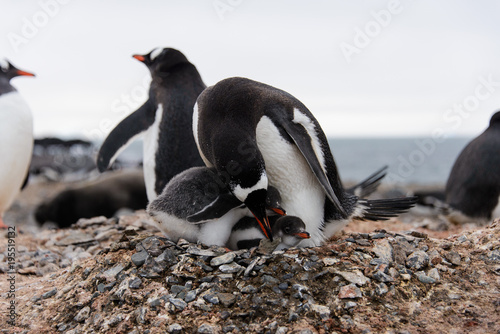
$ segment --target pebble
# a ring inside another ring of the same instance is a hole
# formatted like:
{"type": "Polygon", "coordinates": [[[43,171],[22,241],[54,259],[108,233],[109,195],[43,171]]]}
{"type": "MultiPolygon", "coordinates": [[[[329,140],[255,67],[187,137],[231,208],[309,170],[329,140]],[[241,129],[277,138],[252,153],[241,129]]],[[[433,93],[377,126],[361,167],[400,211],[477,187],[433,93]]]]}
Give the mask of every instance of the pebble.
{"type": "Polygon", "coordinates": [[[383,283],[389,282],[393,282],[394,280],[395,279],[386,274],[382,271],[381,270],[377,270],[372,276],[372,277],[380,282],[385,282],[383,283]]]}
{"type": "Polygon", "coordinates": [[[221,265],[219,268],[220,271],[224,273],[236,273],[245,269],[244,267],[236,263],[232,262],[233,263],[221,265]]]}
{"type": "Polygon", "coordinates": [[[90,308],[91,307],[87,306],[83,308],[77,313],[77,314],[74,318],[75,321],[78,322],[82,322],[86,320],[89,317],[90,313],[90,308]]]}
{"type": "Polygon", "coordinates": [[[236,256],[234,252],[229,252],[227,253],[216,257],[211,260],[210,263],[211,266],[217,266],[230,263],[234,260],[236,256]]]}
{"type": "Polygon", "coordinates": [[[232,305],[236,301],[236,297],[234,294],[230,293],[219,293],[218,292],[217,297],[221,304],[222,304],[226,307],[228,307],[232,305]]]}
{"type": "Polygon", "coordinates": [[[440,277],[439,272],[437,268],[433,268],[428,271],[427,275],[436,281],[439,281],[440,279],[440,277]]]}
{"type": "Polygon", "coordinates": [[[109,282],[116,280],[116,276],[126,267],[122,264],[119,264],[109,269],[102,273],[102,277],[108,281],[109,282]]]}
{"type": "Polygon", "coordinates": [[[141,278],[137,277],[134,277],[129,283],[129,287],[132,289],[138,289],[142,285],[142,281],[141,278]]]}
{"type": "Polygon", "coordinates": [[[218,255],[219,254],[215,252],[207,249],[201,249],[195,246],[189,246],[185,252],[194,255],[201,256],[214,257],[218,255]]]}
{"type": "Polygon", "coordinates": [[[175,306],[175,308],[180,310],[180,311],[184,310],[187,306],[187,304],[184,300],[177,298],[171,298],[169,301],[171,304],[175,306]]]}
{"type": "Polygon", "coordinates": [[[198,327],[197,333],[206,334],[214,334],[216,333],[216,329],[212,326],[208,324],[202,324],[202,325],[198,327]]]}
{"type": "Polygon", "coordinates": [[[436,280],[428,276],[422,271],[419,271],[415,273],[415,274],[420,282],[428,284],[432,284],[436,282],[436,280]]]}
{"type": "Polygon", "coordinates": [[[388,292],[388,288],[386,284],[384,283],[379,283],[381,284],[376,284],[375,288],[375,292],[379,295],[382,295],[388,292]]]}
{"type": "Polygon", "coordinates": [[[42,300],[43,299],[47,299],[54,296],[57,292],[57,288],[55,288],[41,295],[42,300]]]}
{"type": "Polygon", "coordinates": [[[210,293],[203,296],[203,299],[209,303],[214,304],[214,305],[219,304],[219,299],[217,295],[215,294],[210,293]]]}
{"type": "Polygon", "coordinates": [[[445,258],[454,265],[458,265],[457,266],[461,264],[461,255],[454,251],[451,251],[445,254],[445,258]]]}
{"type": "Polygon", "coordinates": [[[342,286],[340,289],[338,296],[340,299],[344,299],[348,298],[350,299],[363,297],[362,296],[360,289],[354,284],[348,284],[350,285],[342,286]]]}
{"type": "Polygon", "coordinates": [[[357,303],[352,301],[348,301],[348,303],[347,301],[344,308],[346,309],[350,309],[357,306],[357,303]]]}
{"type": "Polygon", "coordinates": [[[167,327],[167,332],[173,334],[181,334],[183,329],[183,328],[180,324],[176,323],[175,323],[167,327]]]}
{"type": "Polygon", "coordinates": [[[329,318],[330,316],[330,310],[327,306],[315,304],[312,304],[311,306],[311,310],[319,315],[322,320],[325,320],[329,318]]]}
{"type": "Polygon", "coordinates": [[[359,286],[362,286],[370,281],[370,279],[365,276],[358,270],[355,270],[351,272],[343,271],[334,271],[334,273],[339,275],[343,277],[346,280],[359,286]]]}
{"type": "Polygon", "coordinates": [[[418,250],[412,253],[407,257],[406,262],[406,266],[411,269],[418,270],[424,268],[428,265],[429,261],[429,256],[423,251],[418,250]]]}
{"type": "Polygon", "coordinates": [[[393,250],[392,246],[389,242],[388,240],[384,239],[381,241],[376,243],[372,250],[376,255],[377,257],[382,259],[388,262],[389,263],[393,261],[393,250]]]}
{"type": "Polygon", "coordinates": [[[147,259],[149,255],[147,251],[143,250],[133,254],[131,257],[131,261],[138,267],[143,265],[147,259]]]}
{"type": "Polygon", "coordinates": [[[248,285],[244,287],[241,290],[242,293],[253,293],[257,292],[257,290],[254,286],[250,285],[248,285]]]}

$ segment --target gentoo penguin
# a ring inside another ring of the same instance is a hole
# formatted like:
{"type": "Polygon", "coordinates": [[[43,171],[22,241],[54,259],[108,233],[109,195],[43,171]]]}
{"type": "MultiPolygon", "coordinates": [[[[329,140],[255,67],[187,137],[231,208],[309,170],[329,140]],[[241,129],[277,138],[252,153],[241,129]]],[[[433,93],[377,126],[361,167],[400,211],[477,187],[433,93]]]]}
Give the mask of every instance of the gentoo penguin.
{"type": "Polygon", "coordinates": [[[291,95],[281,90],[249,79],[236,77],[223,80],[205,90],[198,98],[194,108],[193,119],[193,130],[200,153],[206,165],[215,168],[219,174],[228,175],[230,191],[249,208],[256,218],[266,236],[272,238],[271,228],[265,209],[265,201],[269,184],[274,186],[282,196],[282,204],[287,213],[301,218],[306,225],[306,230],[311,234],[311,238],[302,241],[298,246],[317,246],[345,226],[352,217],[374,219],[385,218],[408,209],[414,205],[415,198],[393,199],[371,205],[371,201],[361,200],[345,191],[338,174],[336,165],[325,135],[317,121],[311,113],[301,102],[291,95]]]}
{"type": "Polygon", "coordinates": [[[7,228],[2,219],[3,214],[11,205],[22,186],[27,174],[31,158],[33,146],[33,124],[32,115],[29,107],[10,83],[11,79],[18,76],[34,76],[34,74],[27,72],[18,69],[9,62],[0,62],[0,155],[1,159],[0,168],[0,227],[7,228]]]}
{"type": "MultiPolygon", "coordinates": [[[[299,234],[305,230],[305,224],[300,218],[292,216],[285,216],[291,219],[278,219],[280,217],[269,217],[273,235],[283,238],[277,249],[282,249],[296,246],[301,240],[310,238],[309,233],[305,234],[299,234]],[[275,224],[277,219],[280,224],[275,224]]],[[[258,245],[261,239],[265,238],[257,222],[248,217],[244,217],[234,225],[227,247],[231,249],[235,249],[250,248],[258,245]]],[[[346,189],[348,193],[353,194],[359,197],[364,197],[368,196],[375,191],[386,174],[388,167],[384,166],[379,170],[372,174],[364,180],[350,188],[346,189]]],[[[274,193],[271,196],[279,203],[281,203],[281,196],[275,187],[269,187],[268,194],[271,189],[274,193]]]]}
{"type": "MultiPolygon", "coordinates": [[[[306,231],[304,222],[298,217],[286,215],[287,216],[270,216],[269,219],[272,229],[272,235],[282,239],[276,250],[280,250],[296,246],[304,239],[310,238],[310,234],[306,231]]],[[[252,217],[243,217],[233,227],[227,246],[230,249],[234,250],[251,248],[259,245],[260,240],[265,238],[265,237],[256,220],[252,217]]]]}
{"type": "Polygon", "coordinates": [[[98,180],[81,184],[62,191],[51,199],[39,205],[35,211],[35,218],[39,224],[49,221],[56,223],[61,228],[69,227],[81,218],[90,218],[98,216],[112,217],[117,211],[123,208],[127,208],[133,210],[145,209],[148,203],[143,175],[142,171],[128,171],[126,172],[112,172],[104,174],[98,180]]]}
{"type": "MultiPolygon", "coordinates": [[[[183,238],[191,242],[201,242],[208,245],[215,245],[224,246],[227,242],[233,226],[243,217],[251,214],[241,201],[236,198],[228,189],[224,179],[219,176],[214,168],[202,167],[193,167],[175,176],[165,187],[161,195],[148,205],[147,211],[153,218],[160,230],[173,241],[183,238]]],[[[285,211],[281,207],[279,194],[276,190],[271,188],[268,194],[265,205],[270,210],[279,215],[284,215],[285,211]]]]}
{"type": "Polygon", "coordinates": [[[99,171],[105,171],[124,148],[138,135],[145,132],[143,166],[148,198],[151,202],[159,195],[169,180],[174,176],[188,168],[204,165],[197,150],[191,130],[193,107],[197,97],[206,86],[204,84],[196,68],[180,51],[170,48],[157,48],[144,55],[133,55],[134,58],[144,63],[150,71],[152,79],[149,92],[149,98],[141,107],[126,118],[115,127],[104,141],[98,154],[97,163],[99,171]]]}
{"type": "Polygon", "coordinates": [[[473,140],[465,147],[456,160],[453,166],[446,185],[446,202],[453,208],[459,211],[469,217],[490,220],[495,209],[499,203],[500,189],[500,111],[492,115],[488,128],[483,133],[473,140]]]}

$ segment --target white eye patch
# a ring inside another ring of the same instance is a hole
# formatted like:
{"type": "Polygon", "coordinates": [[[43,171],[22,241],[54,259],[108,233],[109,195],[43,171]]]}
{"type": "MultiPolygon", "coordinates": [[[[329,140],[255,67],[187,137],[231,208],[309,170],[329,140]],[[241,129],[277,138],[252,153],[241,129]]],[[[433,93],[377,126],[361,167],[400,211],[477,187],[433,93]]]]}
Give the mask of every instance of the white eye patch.
{"type": "Polygon", "coordinates": [[[155,49],[151,52],[150,57],[151,61],[152,61],[162,53],[163,49],[164,48],[157,48],[155,49]]]}

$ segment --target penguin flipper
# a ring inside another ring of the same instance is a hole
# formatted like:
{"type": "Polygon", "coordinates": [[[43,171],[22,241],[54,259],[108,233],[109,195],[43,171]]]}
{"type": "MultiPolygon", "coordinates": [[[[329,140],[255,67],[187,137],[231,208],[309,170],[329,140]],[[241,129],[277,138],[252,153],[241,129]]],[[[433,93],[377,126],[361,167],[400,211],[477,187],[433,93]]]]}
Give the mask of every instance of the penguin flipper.
{"type": "Polygon", "coordinates": [[[416,204],[417,200],[416,195],[411,197],[395,198],[388,199],[372,200],[359,200],[358,202],[363,208],[361,215],[353,217],[352,218],[363,220],[380,221],[387,220],[393,217],[397,217],[398,215],[406,212],[410,209],[416,204]]]}
{"type": "Polygon", "coordinates": [[[376,191],[376,190],[380,184],[381,180],[386,176],[388,167],[387,164],[364,180],[352,187],[345,190],[348,192],[355,195],[360,198],[365,198],[371,194],[376,191]]]}
{"type": "Polygon", "coordinates": [[[221,217],[231,210],[242,205],[242,202],[237,199],[233,194],[229,193],[223,193],[218,196],[215,200],[201,210],[195,213],[190,215],[186,218],[188,222],[195,224],[203,223],[208,220],[216,219],[221,217]]]}
{"type": "Polygon", "coordinates": [[[290,121],[283,121],[280,125],[292,139],[305,159],[323,188],[327,196],[335,206],[337,210],[342,213],[345,218],[347,215],[331,185],[326,172],[320,162],[312,144],[312,139],[307,130],[303,125],[290,121]]]}
{"type": "Polygon", "coordinates": [[[97,167],[100,172],[104,172],[115,159],[118,155],[128,144],[132,139],[149,128],[154,123],[155,117],[155,105],[151,97],[142,105],[142,106],[120,122],[108,135],[100,148],[97,158],[97,167]]]}

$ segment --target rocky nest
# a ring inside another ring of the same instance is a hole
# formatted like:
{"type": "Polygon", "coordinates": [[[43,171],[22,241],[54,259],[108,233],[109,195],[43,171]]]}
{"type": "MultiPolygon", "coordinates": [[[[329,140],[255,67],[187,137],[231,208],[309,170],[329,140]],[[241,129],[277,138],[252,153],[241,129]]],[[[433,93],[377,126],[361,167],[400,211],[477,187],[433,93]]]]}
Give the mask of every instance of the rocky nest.
{"type": "Polygon", "coordinates": [[[147,217],[143,212],[118,219],[95,218],[81,220],[70,230],[46,230],[34,238],[25,232],[16,234],[15,283],[16,318],[15,326],[7,325],[8,315],[9,268],[6,243],[0,247],[1,327],[9,333],[324,333],[500,333],[500,220],[484,228],[443,239],[435,239],[422,232],[393,232],[378,230],[368,233],[350,233],[333,240],[321,247],[273,251],[275,244],[264,242],[257,248],[239,251],[190,243],[181,240],[176,244],[163,237],[147,224],[147,217]]]}

